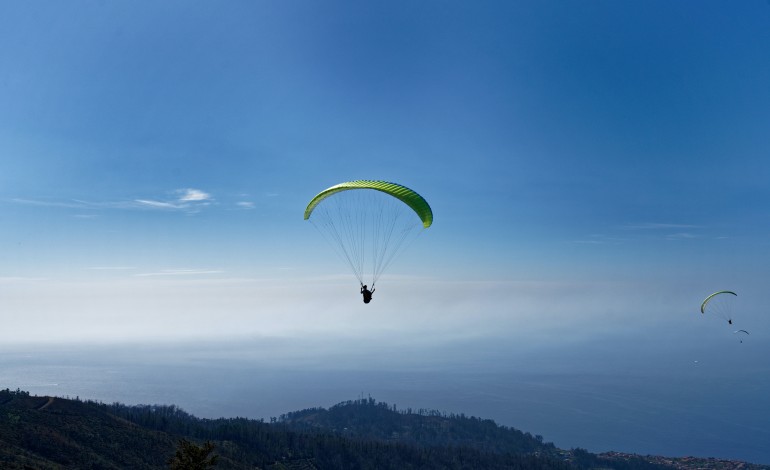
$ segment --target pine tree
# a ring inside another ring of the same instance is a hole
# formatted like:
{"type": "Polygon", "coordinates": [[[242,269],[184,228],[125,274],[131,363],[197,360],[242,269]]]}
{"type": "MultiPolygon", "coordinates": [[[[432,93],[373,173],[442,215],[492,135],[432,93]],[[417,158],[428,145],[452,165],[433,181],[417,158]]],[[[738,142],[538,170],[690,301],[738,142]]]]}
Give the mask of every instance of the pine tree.
{"type": "Polygon", "coordinates": [[[208,441],[201,446],[199,446],[185,439],[181,439],[175,453],[175,456],[168,461],[171,470],[206,470],[212,468],[216,465],[218,459],[218,455],[211,455],[215,447],[212,443],[208,441]]]}

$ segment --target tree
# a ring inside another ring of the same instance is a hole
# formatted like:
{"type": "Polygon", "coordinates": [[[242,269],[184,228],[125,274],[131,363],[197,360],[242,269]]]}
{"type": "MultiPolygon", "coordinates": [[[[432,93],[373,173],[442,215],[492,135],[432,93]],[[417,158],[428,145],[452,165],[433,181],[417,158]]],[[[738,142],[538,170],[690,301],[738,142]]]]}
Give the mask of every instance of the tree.
{"type": "Polygon", "coordinates": [[[183,438],[180,441],[175,453],[175,456],[168,461],[171,470],[206,470],[214,467],[218,460],[218,455],[211,455],[215,448],[214,444],[208,441],[201,446],[199,446],[183,438]]]}

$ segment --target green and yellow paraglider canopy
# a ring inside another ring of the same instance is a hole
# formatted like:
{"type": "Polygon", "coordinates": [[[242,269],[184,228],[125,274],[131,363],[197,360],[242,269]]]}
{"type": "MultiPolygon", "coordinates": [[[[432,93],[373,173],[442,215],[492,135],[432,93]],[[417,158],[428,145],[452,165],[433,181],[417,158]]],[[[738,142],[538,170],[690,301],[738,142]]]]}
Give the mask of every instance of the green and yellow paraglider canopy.
{"type": "Polygon", "coordinates": [[[307,206],[304,215],[305,220],[309,219],[316,206],[323,200],[332,195],[342,191],[362,189],[370,189],[379,191],[392,196],[400,200],[410,207],[418,216],[422,222],[424,228],[429,228],[433,221],[433,215],[432,210],[425,199],[414,191],[404,186],[390,182],[371,180],[357,180],[338,184],[326,189],[315,196],[307,206]]]}
{"type": "Polygon", "coordinates": [[[722,290],[709,295],[703,301],[700,309],[702,314],[707,315],[715,315],[722,318],[732,325],[734,320],[735,300],[737,295],[734,291],[722,290]]]}
{"type": "Polygon", "coordinates": [[[337,184],[322,191],[311,199],[304,212],[304,219],[309,220],[330,243],[340,257],[346,261],[362,286],[366,284],[373,286],[382,273],[401,250],[426,228],[431,227],[433,220],[433,212],[426,200],[413,190],[396,183],[372,180],[357,180],[337,184]]]}
{"type": "Polygon", "coordinates": [[[712,294],[711,294],[705,298],[701,305],[701,313],[705,314],[706,307],[709,302],[716,297],[722,294],[732,294],[733,296],[737,296],[737,294],[736,293],[731,291],[723,290],[724,291],[719,291],[712,294]]]}

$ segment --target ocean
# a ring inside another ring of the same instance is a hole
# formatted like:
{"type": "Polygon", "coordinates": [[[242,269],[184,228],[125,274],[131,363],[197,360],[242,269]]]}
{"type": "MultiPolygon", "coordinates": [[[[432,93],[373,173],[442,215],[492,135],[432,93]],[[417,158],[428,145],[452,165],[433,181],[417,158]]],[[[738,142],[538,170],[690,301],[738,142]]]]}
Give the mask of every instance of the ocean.
{"type": "Polygon", "coordinates": [[[392,353],[388,351],[354,353],[347,350],[318,350],[316,345],[288,339],[222,343],[181,343],[165,345],[40,346],[6,347],[0,357],[0,388],[21,389],[37,395],[49,395],[130,404],[173,404],[201,418],[240,417],[268,419],[298,409],[325,407],[364,396],[396,405],[398,409],[430,409],[485,418],[540,436],[561,448],[581,447],[596,453],[611,450],[653,455],[718,457],[770,464],[770,377],[763,362],[740,368],[730,364],[734,357],[695,350],[684,357],[669,357],[666,350],[656,356],[628,357],[620,364],[602,354],[603,349],[576,355],[532,353],[528,356],[512,355],[509,361],[491,346],[447,345],[418,357],[415,351],[392,353]]]}

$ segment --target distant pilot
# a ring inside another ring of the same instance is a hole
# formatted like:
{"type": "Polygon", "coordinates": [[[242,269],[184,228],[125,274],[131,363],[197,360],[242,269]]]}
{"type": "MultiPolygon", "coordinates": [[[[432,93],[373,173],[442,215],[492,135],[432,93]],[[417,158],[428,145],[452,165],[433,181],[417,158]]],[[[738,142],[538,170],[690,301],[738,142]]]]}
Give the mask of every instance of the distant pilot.
{"type": "Polygon", "coordinates": [[[363,296],[363,302],[368,304],[372,299],[372,296],[375,290],[374,285],[372,289],[372,291],[368,290],[367,285],[362,285],[361,288],[360,292],[363,296]]]}

